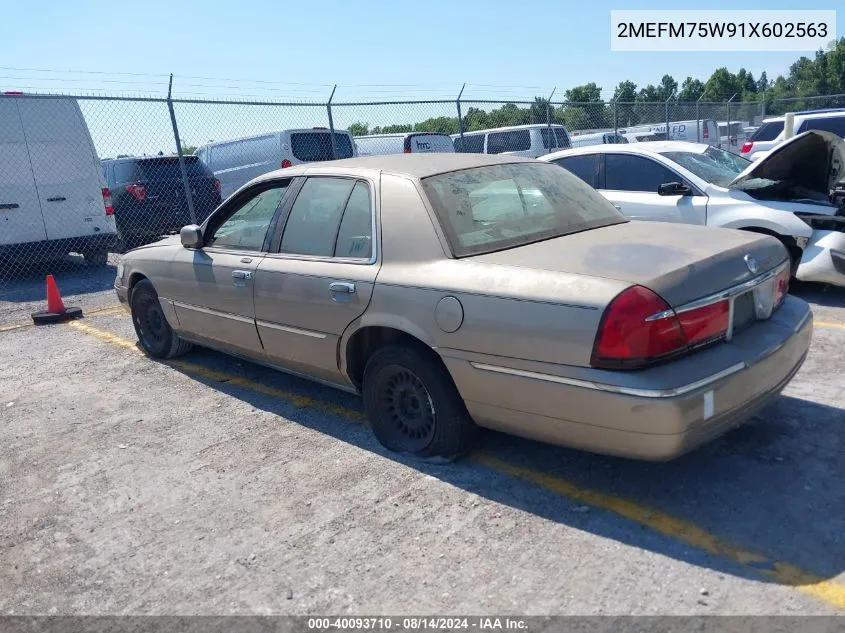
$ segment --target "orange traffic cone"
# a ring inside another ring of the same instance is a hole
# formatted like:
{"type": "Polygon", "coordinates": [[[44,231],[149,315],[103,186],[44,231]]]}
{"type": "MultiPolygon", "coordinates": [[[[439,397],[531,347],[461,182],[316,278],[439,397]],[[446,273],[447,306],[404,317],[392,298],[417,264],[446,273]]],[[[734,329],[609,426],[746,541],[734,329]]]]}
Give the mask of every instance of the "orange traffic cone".
{"type": "Polygon", "coordinates": [[[52,274],[48,274],[46,278],[47,292],[47,310],[33,313],[32,312],[31,316],[35,324],[39,325],[41,324],[56,323],[81,317],[82,313],[81,308],[73,306],[68,308],[65,307],[55,280],[52,274]]]}

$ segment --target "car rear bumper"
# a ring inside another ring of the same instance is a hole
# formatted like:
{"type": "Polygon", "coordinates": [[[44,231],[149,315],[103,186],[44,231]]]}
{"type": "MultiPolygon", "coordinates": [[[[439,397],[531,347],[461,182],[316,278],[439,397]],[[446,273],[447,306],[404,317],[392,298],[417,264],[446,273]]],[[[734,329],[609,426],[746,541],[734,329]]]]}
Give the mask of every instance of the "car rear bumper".
{"type": "Polygon", "coordinates": [[[443,349],[439,350],[473,418],[482,426],[522,436],[599,453],[656,461],[673,459],[722,434],[747,419],[777,396],[800,368],[806,356],[812,333],[812,315],[806,302],[790,296],[770,320],[756,324],[730,341],[662,366],[636,372],[614,372],[557,366],[493,357],[481,359],[443,349]]]}
{"type": "Polygon", "coordinates": [[[795,276],[802,281],[826,283],[845,287],[845,233],[837,231],[814,230],[809,242],[805,248],[795,276]]]}

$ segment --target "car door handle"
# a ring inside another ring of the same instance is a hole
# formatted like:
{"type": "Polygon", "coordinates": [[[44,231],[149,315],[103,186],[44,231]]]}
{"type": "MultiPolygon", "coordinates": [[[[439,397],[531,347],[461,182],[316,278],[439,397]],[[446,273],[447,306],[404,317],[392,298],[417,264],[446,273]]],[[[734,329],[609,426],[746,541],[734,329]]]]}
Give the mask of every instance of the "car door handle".
{"type": "Polygon", "coordinates": [[[240,270],[232,270],[232,278],[236,280],[250,280],[252,277],[252,271],[240,270]]]}
{"type": "Polygon", "coordinates": [[[0,210],[7,210],[16,209],[20,207],[21,206],[17,203],[0,203],[0,210]]]}
{"type": "Polygon", "coordinates": [[[353,294],[356,292],[355,284],[347,282],[332,282],[329,286],[330,293],[334,293],[353,294]]]}
{"type": "Polygon", "coordinates": [[[66,201],[66,197],[60,196],[55,196],[57,197],[53,197],[47,198],[47,201],[51,202],[66,201]]]}

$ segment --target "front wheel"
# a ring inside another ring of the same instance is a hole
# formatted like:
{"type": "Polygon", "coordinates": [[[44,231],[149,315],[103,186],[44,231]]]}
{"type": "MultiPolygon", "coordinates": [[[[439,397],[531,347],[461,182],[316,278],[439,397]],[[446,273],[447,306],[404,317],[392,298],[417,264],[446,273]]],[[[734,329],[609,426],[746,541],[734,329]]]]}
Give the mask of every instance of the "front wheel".
{"type": "Polygon", "coordinates": [[[191,344],[178,337],[167,322],[153,284],[145,279],[140,281],[132,288],[130,301],[133,324],[141,346],[147,354],[155,358],[171,358],[185,353],[191,349],[191,344]]]}
{"type": "Polygon", "coordinates": [[[363,377],[363,396],[365,409],[377,440],[390,450],[436,461],[451,461],[466,452],[470,446],[475,426],[452,380],[431,352],[420,350],[410,346],[390,345],[377,350],[368,360],[363,377]]]}

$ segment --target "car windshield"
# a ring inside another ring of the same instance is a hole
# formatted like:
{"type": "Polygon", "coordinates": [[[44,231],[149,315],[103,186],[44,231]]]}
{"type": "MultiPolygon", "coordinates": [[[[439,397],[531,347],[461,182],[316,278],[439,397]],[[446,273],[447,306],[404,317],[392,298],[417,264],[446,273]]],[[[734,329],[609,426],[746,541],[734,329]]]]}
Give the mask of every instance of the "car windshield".
{"type": "Polygon", "coordinates": [[[661,152],[661,154],[709,183],[725,187],[743,171],[747,168],[751,161],[726,151],[709,146],[704,152],[693,152],[675,151],[661,152]]]}
{"type": "Polygon", "coordinates": [[[456,257],[492,252],[577,232],[628,221],[614,207],[591,187],[556,165],[538,162],[493,165],[442,174],[422,179],[423,186],[437,214],[456,257]]]}

